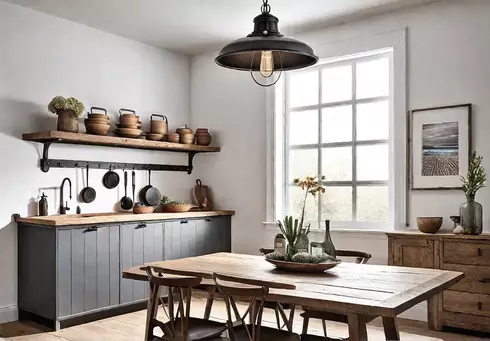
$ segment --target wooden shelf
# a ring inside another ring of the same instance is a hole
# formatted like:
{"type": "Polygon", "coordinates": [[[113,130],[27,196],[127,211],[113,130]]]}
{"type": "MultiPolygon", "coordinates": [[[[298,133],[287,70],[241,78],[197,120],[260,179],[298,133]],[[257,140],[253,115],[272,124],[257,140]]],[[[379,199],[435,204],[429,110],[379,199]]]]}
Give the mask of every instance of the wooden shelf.
{"type": "Polygon", "coordinates": [[[67,144],[90,145],[125,148],[166,151],[171,152],[195,152],[199,153],[204,152],[220,152],[220,147],[214,147],[195,145],[189,145],[174,143],[147,140],[141,139],[110,136],[102,136],[86,134],[64,132],[60,131],[48,131],[46,132],[42,132],[23,134],[22,139],[26,141],[45,143],[54,142],[67,144]]]}
{"type": "Polygon", "coordinates": [[[191,175],[193,168],[193,158],[197,153],[217,152],[221,151],[219,147],[214,147],[173,143],[147,140],[134,138],[126,138],[110,136],[104,136],[56,131],[43,132],[23,134],[22,140],[43,143],[43,155],[40,161],[40,167],[43,172],[48,172],[50,168],[74,168],[123,169],[161,171],[184,171],[191,175]],[[138,149],[182,153],[188,154],[188,165],[141,164],[98,161],[67,160],[49,159],[49,147],[54,143],[102,146],[119,148],[138,149]]]}

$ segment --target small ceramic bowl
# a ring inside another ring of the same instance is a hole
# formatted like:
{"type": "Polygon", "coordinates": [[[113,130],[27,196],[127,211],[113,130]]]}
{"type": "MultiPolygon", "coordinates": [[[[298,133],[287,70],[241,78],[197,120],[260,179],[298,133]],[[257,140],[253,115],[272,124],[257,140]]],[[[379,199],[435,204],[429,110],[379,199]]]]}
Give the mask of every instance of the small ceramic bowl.
{"type": "Polygon", "coordinates": [[[420,231],[424,233],[429,233],[433,234],[438,232],[442,225],[443,221],[443,217],[418,217],[416,218],[417,222],[417,225],[420,231]]]}
{"type": "Polygon", "coordinates": [[[179,143],[179,141],[180,137],[179,134],[175,133],[168,133],[167,136],[168,142],[175,143],[179,143]]]}

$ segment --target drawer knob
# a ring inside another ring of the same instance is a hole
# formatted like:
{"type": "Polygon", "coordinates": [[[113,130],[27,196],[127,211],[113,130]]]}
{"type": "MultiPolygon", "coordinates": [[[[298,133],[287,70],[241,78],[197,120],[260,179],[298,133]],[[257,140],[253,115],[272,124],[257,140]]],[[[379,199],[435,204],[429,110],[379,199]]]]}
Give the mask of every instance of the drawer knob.
{"type": "Polygon", "coordinates": [[[478,310],[482,310],[482,308],[483,304],[480,302],[478,302],[478,310]]]}
{"type": "Polygon", "coordinates": [[[477,250],[478,256],[482,256],[483,254],[483,252],[481,248],[478,248],[477,250]]]}
{"type": "Polygon", "coordinates": [[[490,278],[487,278],[479,280],[479,282],[487,284],[490,284],[490,278]]]}

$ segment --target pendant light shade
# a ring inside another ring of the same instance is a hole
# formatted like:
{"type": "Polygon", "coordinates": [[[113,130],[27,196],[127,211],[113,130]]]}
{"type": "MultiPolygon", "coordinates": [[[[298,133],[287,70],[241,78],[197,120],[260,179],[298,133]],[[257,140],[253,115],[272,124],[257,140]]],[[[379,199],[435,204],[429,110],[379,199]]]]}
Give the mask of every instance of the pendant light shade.
{"type": "Polygon", "coordinates": [[[273,72],[279,71],[279,72],[304,68],[316,64],[318,59],[313,50],[309,45],[295,39],[285,37],[278,31],[278,18],[270,14],[270,5],[268,5],[268,0],[263,0],[262,13],[254,19],[254,31],[246,37],[234,41],[223,47],[215,61],[220,66],[236,70],[255,72],[259,71],[264,78],[269,78],[273,72]]]}

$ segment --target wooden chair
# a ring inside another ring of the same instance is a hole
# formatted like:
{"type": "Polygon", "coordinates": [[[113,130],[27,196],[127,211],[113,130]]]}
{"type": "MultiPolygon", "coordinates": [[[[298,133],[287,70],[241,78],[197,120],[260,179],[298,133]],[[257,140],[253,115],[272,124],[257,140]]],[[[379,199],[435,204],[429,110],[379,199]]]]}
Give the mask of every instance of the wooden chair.
{"type": "Polygon", "coordinates": [[[145,268],[147,274],[150,287],[150,297],[148,301],[147,315],[144,341],[156,340],[173,341],[196,341],[200,340],[213,341],[227,340],[223,338],[220,335],[227,330],[224,324],[212,321],[190,317],[191,303],[191,290],[199,285],[203,279],[199,277],[170,275],[165,276],[161,270],[149,266],[145,268]],[[168,322],[163,322],[157,319],[157,312],[160,301],[168,322]],[[165,304],[165,300],[160,296],[161,287],[167,287],[169,295],[167,304],[165,304]],[[163,333],[163,337],[156,337],[154,334],[155,327],[159,327],[163,333]],[[177,309],[175,310],[175,300],[177,300],[177,309]],[[177,298],[174,297],[174,292],[177,292],[177,298]]]}
{"type": "MultiPolygon", "coordinates": [[[[327,333],[326,321],[332,321],[336,322],[347,323],[347,315],[326,311],[328,310],[321,310],[311,309],[307,307],[303,307],[304,312],[300,315],[303,317],[302,340],[305,341],[316,341],[341,340],[328,338],[327,333]],[[320,319],[322,322],[324,337],[313,336],[311,335],[307,335],[309,322],[310,319],[320,319]]],[[[360,264],[366,264],[371,257],[371,255],[363,252],[357,251],[340,250],[336,250],[336,256],[341,257],[350,257],[355,258],[355,263],[360,264]]],[[[366,322],[370,322],[378,316],[370,316],[366,322]]],[[[315,246],[313,242],[311,246],[315,246]]]]}
{"type": "Polygon", "coordinates": [[[300,336],[289,331],[261,326],[262,320],[264,304],[267,300],[267,296],[270,288],[291,289],[296,288],[291,285],[254,280],[219,274],[214,274],[214,278],[217,290],[223,295],[225,302],[227,313],[227,324],[229,340],[234,341],[300,341],[300,336]],[[234,297],[238,297],[242,300],[248,300],[249,304],[244,314],[240,315],[234,297]],[[245,321],[247,315],[251,316],[251,321],[248,325],[245,321]],[[233,310],[234,318],[232,315],[233,310]]]}
{"type": "MultiPolygon", "coordinates": [[[[294,315],[296,306],[293,304],[279,304],[276,302],[270,302],[266,301],[264,304],[264,308],[270,309],[274,310],[276,319],[277,326],[278,330],[291,325],[291,327],[294,320],[294,315]],[[284,310],[289,310],[289,315],[288,317],[284,314],[284,310]],[[283,323],[281,325],[281,318],[283,323]]],[[[274,249],[260,248],[259,251],[264,256],[270,253],[274,252],[274,249]]],[[[292,328],[287,330],[292,331],[292,328]]]]}

